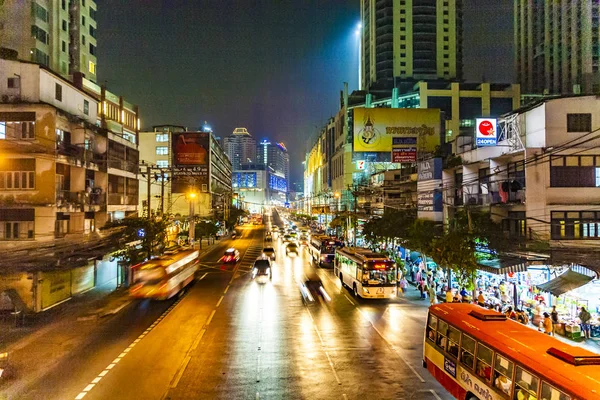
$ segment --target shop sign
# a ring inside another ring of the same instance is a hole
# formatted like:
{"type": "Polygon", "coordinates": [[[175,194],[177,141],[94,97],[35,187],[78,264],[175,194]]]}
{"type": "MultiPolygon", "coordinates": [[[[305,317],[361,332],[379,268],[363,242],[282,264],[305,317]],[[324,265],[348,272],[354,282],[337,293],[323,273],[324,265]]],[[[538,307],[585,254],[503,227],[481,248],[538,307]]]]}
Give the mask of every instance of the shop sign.
{"type": "Polygon", "coordinates": [[[442,194],[440,190],[433,190],[429,191],[419,192],[417,201],[418,205],[418,211],[431,212],[442,212],[443,210],[442,194]]]}
{"type": "Polygon", "coordinates": [[[495,146],[497,145],[497,119],[483,118],[476,118],[476,144],[478,147],[495,146]]]}
{"type": "Polygon", "coordinates": [[[427,181],[437,179],[442,179],[442,158],[434,158],[420,162],[419,161],[418,168],[418,181],[427,181]]]}
{"type": "Polygon", "coordinates": [[[417,161],[417,147],[410,147],[408,148],[396,148],[392,149],[392,163],[413,163],[417,161]]]}

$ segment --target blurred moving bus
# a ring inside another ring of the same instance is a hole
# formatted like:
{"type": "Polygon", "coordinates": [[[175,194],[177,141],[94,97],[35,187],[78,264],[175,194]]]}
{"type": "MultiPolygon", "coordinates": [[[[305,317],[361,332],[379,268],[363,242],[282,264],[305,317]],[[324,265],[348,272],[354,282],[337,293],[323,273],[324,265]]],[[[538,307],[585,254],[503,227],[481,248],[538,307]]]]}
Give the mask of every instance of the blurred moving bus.
{"type": "Polygon", "coordinates": [[[389,259],[386,255],[372,252],[368,249],[349,247],[335,249],[335,255],[334,272],[335,276],[339,278],[343,286],[347,286],[353,290],[354,295],[364,298],[392,298],[396,297],[396,286],[397,268],[395,262],[389,259]]]}
{"type": "Polygon", "coordinates": [[[134,266],[132,268],[133,280],[133,284],[130,290],[130,296],[137,298],[149,298],[163,300],[169,299],[184,289],[187,285],[193,281],[196,272],[198,268],[198,262],[199,250],[184,250],[162,256],[134,266]]]}
{"type": "Polygon", "coordinates": [[[311,236],[308,248],[312,257],[313,263],[321,267],[325,266],[329,267],[333,266],[336,248],[343,247],[343,243],[337,239],[324,235],[311,236]]]}
{"type": "Polygon", "coordinates": [[[567,344],[510,319],[503,314],[467,303],[444,303],[430,307],[425,334],[423,363],[431,374],[455,397],[462,400],[585,400],[600,399],[600,355],[567,344]]]}

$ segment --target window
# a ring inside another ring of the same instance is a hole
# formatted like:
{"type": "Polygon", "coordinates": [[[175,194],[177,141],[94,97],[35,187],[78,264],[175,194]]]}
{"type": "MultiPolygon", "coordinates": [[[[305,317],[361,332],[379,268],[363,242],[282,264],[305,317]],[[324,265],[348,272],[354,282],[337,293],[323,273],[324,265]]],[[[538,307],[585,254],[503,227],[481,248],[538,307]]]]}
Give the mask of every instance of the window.
{"type": "Polygon", "coordinates": [[[89,10],[89,15],[92,20],[96,20],[96,10],[90,7],[89,10]]]}
{"type": "Polygon", "coordinates": [[[19,88],[19,82],[18,78],[14,77],[12,77],[7,79],[7,87],[10,88],[19,88]]]}
{"type": "Polygon", "coordinates": [[[443,66],[444,64],[444,67],[448,68],[449,67],[449,63],[448,62],[444,62],[443,66]]]}
{"type": "Polygon", "coordinates": [[[493,353],[492,350],[478,342],[477,348],[477,352],[476,373],[479,377],[486,381],[490,381],[491,375],[491,369],[493,353]]]}
{"type": "Polygon", "coordinates": [[[567,113],[567,132],[590,132],[592,129],[592,120],[591,113],[567,113]]]}
{"type": "Polygon", "coordinates": [[[40,50],[36,48],[32,48],[31,50],[32,54],[32,61],[36,63],[42,64],[48,66],[49,64],[49,55],[40,50]]]}
{"type": "Polygon", "coordinates": [[[81,1],[83,7],[87,6],[86,5],[86,1],[84,0],[81,1]]]}
{"type": "Polygon", "coordinates": [[[600,239],[600,211],[553,211],[551,214],[551,238],[555,240],[574,240],[581,239],[585,240],[596,239],[600,239]]]}
{"type": "Polygon", "coordinates": [[[569,396],[558,390],[553,387],[547,383],[546,382],[542,382],[541,394],[541,398],[543,399],[556,400],[571,400],[570,396],[569,396]]]}
{"type": "Polygon", "coordinates": [[[405,35],[401,35],[400,38],[400,40],[406,40],[406,36],[405,35]]]}
{"type": "Polygon", "coordinates": [[[2,221],[0,224],[0,240],[15,240],[34,239],[34,221],[2,221]]]}
{"type": "Polygon", "coordinates": [[[67,30],[67,22],[66,20],[62,20],[62,30],[66,32],[67,30]]]}
{"type": "Polygon", "coordinates": [[[91,25],[89,25],[89,32],[90,36],[94,37],[95,39],[96,37],[96,29],[91,25]]]}
{"type": "Polygon", "coordinates": [[[168,168],[169,166],[169,161],[167,160],[157,160],[156,163],[159,168],[168,168]]]}
{"type": "Polygon", "coordinates": [[[460,337],[461,335],[460,331],[455,328],[451,326],[449,326],[448,333],[448,347],[447,352],[451,355],[456,358],[458,358],[459,352],[460,337]]]}
{"type": "Polygon", "coordinates": [[[94,62],[90,61],[89,62],[89,66],[88,68],[90,73],[95,75],[96,73],[96,64],[94,62]]]}
{"type": "Polygon", "coordinates": [[[62,46],[62,52],[66,52],[66,42],[64,41],[63,40],[61,44],[62,46]]]}
{"type": "Polygon", "coordinates": [[[62,85],[55,83],[55,99],[59,101],[62,101],[62,85]]]}
{"type": "Polygon", "coordinates": [[[0,171],[0,190],[27,189],[35,189],[35,171],[0,171]]]}
{"type": "Polygon", "coordinates": [[[439,320],[437,333],[436,344],[440,347],[445,350],[447,343],[447,337],[448,325],[445,321],[439,320]]]}
{"type": "Polygon", "coordinates": [[[89,115],[89,101],[84,99],[83,102],[83,111],[85,115],[89,115]]]}
{"type": "Polygon", "coordinates": [[[62,10],[66,10],[66,0],[62,0],[61,2],[61,6],[62,10]]]}
{"type": "Polygon", "coordinates": [[[49,14],[47,10],[45,8],[38,4],[34,2],[32,2],[32,16],[44,22],[48,22],[49,18],[48,19],[49,14]]]}
{"type": "Polygon", "coordinates": [[[156,149],[156,154],[159,155],[168,155],[168,147],[166,146],[157,146],[156,149]]]}
{"type": "Polygon", "coordinates": [[[462,339],[460,359],[462,365],[463,365],[469,369],[473,369],[474,360],[475,348],[476,343],[474,339],[468,336],[463,334],[462,339]]]}
{"type": "Polygon", "coordinates": [[[81,38],[81,42],[84,46],[86,43],[86,39],[85,35],[82,35],[81,38]]]}
{"type": "Polygon", "coordinates": [[[168,142],[169,140],[169,135],[164,133],[157,133],[156,136],[156,142],[168,142]]]}
{"type": "Polygon", "coordinates": [[[89,45],[89,51],[91,55],[96,55],[96,46],[94,46],[91,42],[89,45]]]}
{"type": "Polygon", "coordinates": [[[512,384],[512,379],[514,364],[512,362],[498,354],[497,353],[496,358],[494,372],[494,380],[493,384],[495,389],[496,389],[506,397],[510,396],[512,384]]]}
{"type": "Polygon", "coordinates": [[[517,367],[516,372],[515,378],[514,397],[515,399],[532,398],[536,398],[537,396],[538,386],[539,382],[538,378],[534,376],[530,373],[520,367],[517,367]]]}
{"type": "Polygon", "coordinates": [[[600,187],[600,156],[593,155],[583,156],[576,156],[555,156],[551,157],[550,170],[550,187],[600,187]]]}
{"type": "Polygon", "coordinates": [[[47,32],[41,28],[35,25],[31,25],[31,35],[39,41],[45,44],[49,44],[49,36],[47,32]]]}
{"type": "Polygon", "coordinates": [[[436,329],[438,320],[436,316],[435,316],[431,314],[429,316],[429,320],[427,328],[427,339],[433,343],[435,340],[436,329]]]}
{"type": "Polygon", "coordinates": [[[85,26],[86,22],[86,20],[85,16],[82,16],[82,26],[85,26]]]}

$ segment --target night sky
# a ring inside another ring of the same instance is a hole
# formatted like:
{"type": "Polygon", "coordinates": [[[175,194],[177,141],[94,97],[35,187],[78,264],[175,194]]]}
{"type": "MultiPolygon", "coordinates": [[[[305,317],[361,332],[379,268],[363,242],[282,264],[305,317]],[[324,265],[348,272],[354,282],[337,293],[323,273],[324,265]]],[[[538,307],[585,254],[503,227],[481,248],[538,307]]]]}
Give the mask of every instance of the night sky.
{"type": "MultiPolygon", "coordinates": [[[[359,0],[273,0],[269,1],[233,0],[103,0],[98,2],[98,61],[99,83],[106,83],[111,91],[140,106],[143,129],[149,129],[156,124],[182,124],[193,130],[206,119],[218,136],[228,136],[236,126],[247,127],[251,134],[259,140],[265,137],[286,143],[291,155],[292,182],[302,178],[301,165],[309,138],[339,109],[339,92],[347,80],[352,90],[357,88],[358,50],[354,30],[359,20],[359,0]]],[[[464,59],[466,80],[479,81],[483,76],[490,81],[508,82],[512,80],[513,63],[512,46],[512,0],[464,0],[464,59]]]]}

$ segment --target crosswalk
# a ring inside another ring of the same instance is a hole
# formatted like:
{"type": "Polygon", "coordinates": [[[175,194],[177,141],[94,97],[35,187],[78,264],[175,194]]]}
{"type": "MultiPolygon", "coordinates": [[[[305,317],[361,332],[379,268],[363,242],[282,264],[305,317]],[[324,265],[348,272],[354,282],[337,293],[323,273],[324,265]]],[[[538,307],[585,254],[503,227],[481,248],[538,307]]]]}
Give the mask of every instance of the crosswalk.
{"type": "Polygon", "coordinates": [[[262,245],[251,245],[244,254],[240,261],[238,271],[242,273],[249,272],[252,268],[254,262],[262,253],[262,245]]]}

